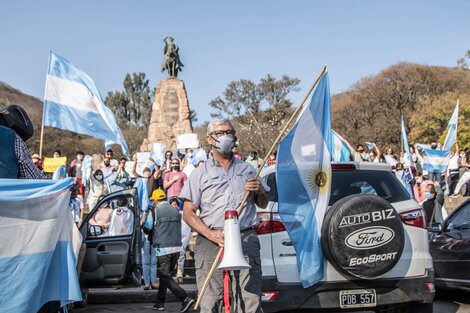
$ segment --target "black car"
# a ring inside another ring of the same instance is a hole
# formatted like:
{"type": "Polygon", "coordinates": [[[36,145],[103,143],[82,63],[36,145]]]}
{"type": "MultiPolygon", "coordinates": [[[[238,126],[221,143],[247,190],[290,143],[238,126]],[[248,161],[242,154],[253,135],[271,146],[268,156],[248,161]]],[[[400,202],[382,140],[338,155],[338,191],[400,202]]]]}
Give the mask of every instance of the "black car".
{"type": "Polygon", "coordinates": [[[469,268],[470,264],[470,199],[467,199],[450,214],[442,224],[437,223],[431,225],[431,232],[429,236],[429,245],[434,264],[436,287],[443,288],[455,288],[459,289],[470,290],[470,272],[469,268]]]}

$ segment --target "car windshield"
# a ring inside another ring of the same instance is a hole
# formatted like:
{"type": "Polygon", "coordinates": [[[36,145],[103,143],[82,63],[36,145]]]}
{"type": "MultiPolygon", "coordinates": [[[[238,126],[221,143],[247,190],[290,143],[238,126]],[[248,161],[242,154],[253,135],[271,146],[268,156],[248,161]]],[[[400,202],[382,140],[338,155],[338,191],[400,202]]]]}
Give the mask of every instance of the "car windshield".
{"type": "MultiPolygon", "coordinates": [[[[355,194],[370,194],[379,196],[391,203],[409,200],[410,196],[392,172],[376,170],[333,170],[331,191],[329,203],[330,206],[339,200],[347,196],[355,194]]],[[[271,189],[268,194],[269,200],[277,202],[277,190],[275,173],[270,173],[266,179],[268,185],[271,189]]]]}

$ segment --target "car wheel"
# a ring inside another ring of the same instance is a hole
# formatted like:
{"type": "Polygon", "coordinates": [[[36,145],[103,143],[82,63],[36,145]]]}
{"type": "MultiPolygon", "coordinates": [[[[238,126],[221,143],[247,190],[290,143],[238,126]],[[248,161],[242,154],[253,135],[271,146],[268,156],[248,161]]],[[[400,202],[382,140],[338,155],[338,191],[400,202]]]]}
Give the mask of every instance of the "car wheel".
{"type": "Polygon", "coordinates": [[[403,225],[400,216],[389,202],[377,196],[371,195],[352,195],[337,201],[327,212],[322,227],[322,235],[321,242],[325,257],[343,275],[364,279],[374,279],[387,273],[399,262],[404,246],[405,238],[403,225]]]}

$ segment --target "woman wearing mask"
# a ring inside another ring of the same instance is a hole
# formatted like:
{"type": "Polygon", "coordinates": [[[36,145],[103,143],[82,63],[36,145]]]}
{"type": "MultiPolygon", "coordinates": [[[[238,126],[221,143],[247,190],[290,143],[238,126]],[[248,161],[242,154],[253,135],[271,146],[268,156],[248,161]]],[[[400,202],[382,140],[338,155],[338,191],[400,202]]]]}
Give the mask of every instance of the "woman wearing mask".
{"type": "Polygon", "coordinates": [[[432,181],[424,179],[424,178],[421,172],[416,172],[415,177],[415,183],[413,187],[413,191],[414,197],[417,202],[421,204],[426,200],[425,196],[425,192],[428,185],[428,184],[432,184],[432,181]]]}
{"type": "Polygon", "coordinates": [[[164,187],[167,193],[167,198],[175,197],[179,197],[182,189],[187,179],[187,175],[180,171],[180,162],[178,159],[174,159],[171,161],[171,165],[172,169],[171,172],[167,173],[164,178],[164,187]]]}
{"type": "Polygon", "coordinates": [[[102,170],[97,169],[90,178],[88,183],[87,198],[87,205],[88,209],[83,213],[88,213],[95,207],[98,202],[99,198],[108,194],[109,192],[109,188],[104,180],[104,176],[102,170]]]}
{"type": "Polygon", "coordinates": [[[424,193],[426,200],[421,204],[424,210],[426,215],[426,222],[429,227],[433,223],[441,223],[445,220],[442,213],[442,209],[444,202],[444,195],[440,186],[438,182],[427,184],[426,190],[424,193]]]}

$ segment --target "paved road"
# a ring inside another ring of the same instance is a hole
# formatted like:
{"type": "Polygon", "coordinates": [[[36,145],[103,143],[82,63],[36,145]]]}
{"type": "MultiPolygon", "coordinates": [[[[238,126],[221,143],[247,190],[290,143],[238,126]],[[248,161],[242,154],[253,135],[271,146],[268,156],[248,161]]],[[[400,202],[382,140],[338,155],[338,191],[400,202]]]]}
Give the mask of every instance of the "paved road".
{"type": "MultiPolygon", "coordinates": [[[[470,313],[470,292],[450,291],[445,292],[438,292],[434,305],[434,313],[470,313]]],[[[84,308],[74,310],[74,313],[114,313],[137,312],[157,312],[152,309],[152,303],[129,303],[125,304],[91,304],[84,308]]],[[[177,302],[171,302],[166,304],[166,311],[163,312],[172,313],[180,312],[181,304],[177,302]]],[[[188,312],[195,312],[197,311],[191,310],[188,312]]],[[[367,313],[371,311],[363,311],[367,313]]],[[[301,311],[303,312],[307,313],[307,311],[301,311]]],[[[295,311],[299,313],[300,311],[295,311]]]]}

